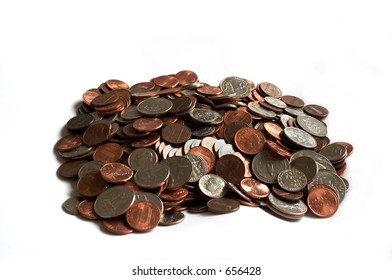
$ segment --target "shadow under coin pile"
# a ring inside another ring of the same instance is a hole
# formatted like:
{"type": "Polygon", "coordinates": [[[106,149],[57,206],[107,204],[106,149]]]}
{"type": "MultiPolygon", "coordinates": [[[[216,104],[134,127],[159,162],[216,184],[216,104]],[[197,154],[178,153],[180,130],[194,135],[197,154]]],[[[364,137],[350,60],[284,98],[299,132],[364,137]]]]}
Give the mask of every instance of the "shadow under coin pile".
{"type": "Polygon", "coordinates": [[[66,212],[91,220],[99,220],[107,231],[116,234],[149,231],[159,225],[166,226],[181,223],[185,219],[184,210],[194,213],[210,211],[219,214],[235,212],[242,206],[265,207],[269,212],[286,219],[299,219],[308,212],[317,217],[329,217],[336,213],[348,190],[349,182],[341,176],[347,168],[346,159],[353,151],[352,145],[342,141],[330,143],[327,133],[327,126],[324,120],[330,112],[321,105],[307,104],[297,96],[283,95],[280,89],[272,83],[263,82],[256,85],[250,81],[239,77],[226,77],[216,87],[200,81],[194,72],[186,70],[173,75],[164,75],[130,86],[122,81],[111,79],[92,89],[86,91],[75,116],[66,123],[66,134],[55,145],[55,150],[64,160],[57,172],[62,177],[76,180],[74,195],[63,203],[63,208],[66,212]]]}

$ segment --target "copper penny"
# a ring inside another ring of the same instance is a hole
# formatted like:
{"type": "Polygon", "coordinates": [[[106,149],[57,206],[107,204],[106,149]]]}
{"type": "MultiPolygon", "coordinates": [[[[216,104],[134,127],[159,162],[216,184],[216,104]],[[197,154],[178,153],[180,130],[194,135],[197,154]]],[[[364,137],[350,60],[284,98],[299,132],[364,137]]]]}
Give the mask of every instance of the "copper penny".
{"type": "Polygon", "coordinates": [[[231,154],[232,155],[225,155],[218,159],[215,166],[215,173],[227,181],[232,183],[235,184],[239,184],[240,182],[244,177],[245,172],[245,168],[244,164],[241,159],[236,156],[231,154]]]}
{"type": "Polygon", "coordinates": [[[122,146],[116,143],[105,143],[97,148],[95,151],[93,156],[94,160],[98,161],[107,162],[117,162],[122,157],[123,153],[123,151],[122,146]]]}
{"type": "Polygon", "coordinates": [[[84,200],[80,202],[77,208],[78,210],[79,215],[84,218],[91,220],[96,220],[101,218],[95,213],[94,208],[94,200],[84,200]]]}
{"type": "Polygon", "coordinates": [[[191,148],[188,153],[189,154],[194,154],[200,156],[206,161],[207,167],[207,173],[208,173],[212,172],[215,166],[215,162],[216,162],[215,156],[213,152],[207,148],[202,146],[196,146],[198,147],[191,148]]]}
{"type": "Polygon", "coordinates": [[[81,167],[89,161],[82,159],[80,160],[71,160],[67,161],[60,165],[60,166],[58,169],[58,174],[63,177],[66,178],[70,178],[77,177],[78,175],[78,173],[81,167]]]}
{"type": "Polygon", "coordinates": [[[159,129],[163,126],[163,122],[161,119],[155,118],[150,118],[144,117],[136,120],[133,124],[133,128],[138,131],[143,133],[147,132],[151,132],[155,131],[159,129]]]}
{"type": "Polygon", "coordinates": [[[281,140],[281,139],[280,135],[283,130],[283,128],[279,125],[273,122],[268,122],[264,123],[264,128],[267,133],[275,139],[281,140]]]}
{"type": "Polygon", "coordinates": [[[130,228],[124,216],[121,216],[113,218],[103,220],[103,228],[107,231],[114,234],[122,235],[129,234],[133,232],[133,229],[130,228]]]}
{"type": "Polygon", "coordinates": [[[151,202],[138,202],[133,204],[128,210],[126,216],[127,222],[131,228],[139,232],[145,232],[151,230],[159,224],[160,219],[161,215],[160,211],[156,205],[151,202]]]}
{"type": "Polygon", "coordinates": [[[252,118],[250,114],[248,112],[239,110],[234,110],[236,111],[230,111],[225,114],[223,119],[226,125],[227,125],[233,122],[241,122],[246,124],[249,126],[250,126],[252,122],[252,118]]]}
{"type": "Polygon", "coordinates": [[[152,80],[156,85],[166,88],[173,88],[178,85],[179,81],[175,76],[165,75],[157,77],[152,80]]]}
{"type": "Polygon", "coordinates": [[[162,138],[167,142],[171,144],[178,145],[183,144],[191,138],[191,130],[185,125],[174,123],[175,124],[170,124],[163,128],[162,133],[162,138]]]}
{"type": "Polygon", "coordinates": [[[208,86],[210,85],[205,85],[201,87],[198,87],[196,90],[196,91],[204,95],[210,95],[214,96],[222,94],[222,89],[218,87],[208,86]]]}
{"type": "Polygon", "coordinates": [[[264,149],[265,141],[266,141],[264,136],[261,131],[258,130],[258,129],[247,127],[239,129],[235,135],[234,140],[234,141],[238,149],[242,152],[249,155],[254,155],[258,153],[264,149]]]}
{"type": "Polygon", "coordinates": [[[185,86],[192,84],[198,81],[198,77],[196,73],[192,71],[188,70],[182,70],[184,71],[179,71],[175,76],[178,80],[179,84],[185,86]]]}
{"type": "Polygon", "coordinates": [[[84,176],[78,180],[77,187],[78,192],[83,196],[86,197],[95,197],[99,195],[101,193],[108,187],[108,183],[103,179],[99,171],[94,171],[88,173],[84,176]]]}
{"type": "Polygon", "coordinates": [[[269,187],[261,182],[252,178],[246,178],[242,180],[241,179],[240,186],[241,190],[251,197],[257,199],[261,199],[266,197],[269,195],[270,191],[269,187]]]}
{"type": "Polygon", "coordinates": [[[109,183],[118,184],[124,183],[132,178],[133,174],[133,170],[124,164],[115,162],[109,162],[102,166],[100,170],[101,175],[103,179],[109,183]]]}
{"type": "Polygon", "coordinates": [[[86,130],[83,135],[83,141],[86,145],[91,146],[93,146],[101,144],[105,142],[110,134],[111,126],[109,121],[103,120],[99,120],[101,121],[96,121],[91,124],[86,130]]]}
{"type": "Polygon", "coordinates": [[[339,205],[339,199],[335,192],[329,187],[326,185],[320,184],[313,187],[309,192],[307,199],[308,206],[312,213],[319,217],[327,218],[331,216],[336,213],[339,205]]]}
{"type": "Polygon", "coordinates": [[[82,140],[82,135],[78,134],[72,134],[63,137],[59,139],[55,145],[55,149],[58,151],[63,151],[61,152],[73,150],[77,148],[82,145],[83,141],[82,140]]]}

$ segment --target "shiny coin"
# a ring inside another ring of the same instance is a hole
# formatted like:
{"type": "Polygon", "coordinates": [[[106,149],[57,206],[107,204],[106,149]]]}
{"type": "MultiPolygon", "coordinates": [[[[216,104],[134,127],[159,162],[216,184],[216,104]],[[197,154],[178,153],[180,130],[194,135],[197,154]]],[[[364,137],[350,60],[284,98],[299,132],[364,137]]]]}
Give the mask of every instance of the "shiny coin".
{"type": "Polygon", "coordinates": [[[289,161],[285,158],[281,156],[270,150],[264,150],[259,153],[253,158],[252,163],[252,170],[257,179],[264,183],[271,184],[277,184],[277,177],[280,172],[284,170],[289,168],[289,161]]]}
{"type": "Polygon", "coordinates": [[[134,171],[126,165],[121,163],[113,162],[110,163],[105,163],[100,170],[101,175],[103,179],[109,183],[115,184],[119,184],[124,183],[132,178],[134,171]]]}
{"type": "Polygon", "coordinates": [[[225,155],[219,158],[216,163],[215,168],[215,173],[227,181],[232,183],[235,184],[239,184],[240,182],[244,177],[245,171],[245,167],[243,161],[235,155],[229,154],[230,155],[225,155]]]}
{"type": "Polygon", "coordinates": [[[180,223],[185,220],[185,215],[181,212],[170,210],[172,211],[168,211],[164,212],[159,223],[160,226],[167,226],[174,225],[180,223]]]}
{"type": "Polygon", "coordinates": [[[295,127],[285,127],[283,131],[284,134],[290,142],[300,147],[311,149],[315,148],[317,145],[317,143],[313,136],[310,135],[310,134],[303,130],[295,127]]]}
{"type": "Polygon", "coordinates": [[[228,188],[226,184],[226,181],[221,177],[217,175],[213,174],[207,174],[200,178],[198,185],[201,192],[206,196],[210,198],[219,198],[224,197],[228,190],[228,188]]]}
{"type": "Polygon", "coordinates": [[[306,131],[310,134],[317,137],[325,137],[327,134],[327,128],[324,123],[323,123],[317,119],[311,116],[306,115],[302,115],[297,117],[297,123],[302,129],[306,131]]]}
{"type": "Polygon", "coordinates": [[[191,162],[192,166],[192,171],[190,179],[189,177],[189,182],[192,183],[199,181],[200,178],[206,174],[207,174],[207,164],[203,157],[199,156],[195,154],[186,154],[184,157],[188,159],[191,162]]]}
{"type": "Polygon", "coordinates": [[[279,185],[284,189],[287,191],[292,192],[296,192],[302,190],[307,184],[308,180],[306,176],[303,172],[298,169],[292,168],[281,171],[278,175],[277,180],[279,185]]]}
{"type": "Polygon", "coordinates": [[[219,214],[223,214],[230,213],[237,211],[240,207],[240,203],[236,200],[235,199],[227,198],[221,197],[223,198],[214,198],[208,201],[207,204],[208,210],[215,213],[219,214]]]}
{"type": "Polygon", "coordinates": [[[163,115],[170,111],[173,105],[171,101],[165,98],[150,98],[152,99],[147,99],[138,104],[137,109],[142,115],[149,116],[158,116],[163,115]]]}
{"type": "Polygon", "coordinates": [[[131,152],[128,158],[128,164],[131,168],[132,170],[136,171],[138,170],[145,165],[157,163],[158,161],[158,156],[156,152],[150,148],[137,148],[131,152]]]}
{"type": "Polygon", "coordinates": [[[119,185],[110,188],[100,194],[97,198],[94,204],[95,213],[99,216],[103,218],[112,218],[117,217],[125,213],[130,207],[135,200],[135,196],[132,190],[127,187],[123,185],[119,185]]]}
{"type": "Polygon", "coordinates": [[[138,170],[137,171],[134,176],[134,179],[135,183],[141,187],[148,189],[153,189],[158,187],[162,185],[168,180],[170,173],[170,171],[166,164],[159,163],[154,163],[156,164],[151,164],[145,165],[138,170]]]}
{"type": "Polygon", "coordinates": [[[246,178],[241,180],[240,185],[241,190],[242,190],[249,196],[255,199],[260,199],[264,198],[268,196],[270,192],[270,190],[267,185],[266,185],[259,181],[252,178],[246,178]]]}
{"type": "Polygon", "coordinates": [[[319,184],[314,186],[310,191],[307,198],[307,201],[310,211],[314,214],[319,217],[323,217],[324,218],[329,217],[336,213],[338,209],[339,203],[339,199],[336,193],[329,187],[323,184],[319,184]]]}
{"type": "Polygon", "coordinates": [[[161,215],[160,211],[156,205],[150,202],[145,201],[143,202],[138,202],[133,204],[128,210],[126,216],[127,222],[132,229],[139,232],[145,232],[151,230],[156,227],[159,223],[161,215]]]}
{"type": "Polygon", "coordinates": [[[293,219],[298,219],[304,216],[308,209],[308,208],[304,202],[300,200],[296,202],[289,202],[281,200],[277,198],[276,198],[271,192],[267,198],[267,200],[269,208],[277,214],[286,218],[293,219]]]}

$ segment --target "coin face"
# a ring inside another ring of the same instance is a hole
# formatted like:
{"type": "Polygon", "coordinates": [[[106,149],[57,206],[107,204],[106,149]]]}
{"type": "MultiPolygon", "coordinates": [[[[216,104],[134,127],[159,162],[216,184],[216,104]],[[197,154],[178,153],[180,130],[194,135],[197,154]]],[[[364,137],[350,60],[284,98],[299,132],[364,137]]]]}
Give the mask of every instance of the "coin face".
{"type": "Polygon", "coordinates": [[[307,198],[307,202],[310,209],[312,213],[319,217],[323,217],[324,218],[329,217],[336,213],[338,209],[339,203],[339,199],[336,193],[329,187],[325,185],[321,184],[319,185],[315,185],[310,191],[307,198]]]}
{"type": "Polygon", "coordinates": [[[253,173],[261,182],[269,184],[277,184],[277,177],[280,172],[284,170],[289,168],[289,160],[281,156],[270,150],[264,150],[259,153],[253,158],[252,163],[252,169],[253,173]]]}
{"type": "Polygon", "coordinates": [[[214,198],[208,201],[207,204],[208,210],[215,213],[220,214],[224,214],[231,213],[236,211],[240,209],[240,204],[237,200],[229,198],[225,198],[223,197],[221,198],[214,198]]]}
{"type": "Polygon", "coordinates": [[[306,186],[307,182],[308,181],[306,176],[303,172],[298,169],[292,168],[281,171],[278,175],[277,180],[280,187],[281,187],[287,191],[292,192],[296,192],[301,190],[306,186]]]}
{"type": "Polygon", "coordinates": [[[99,216],[103,218],[112,218],[117,217],[125,213],[130,207],[135,200],[135,196],[132,190],[127,187],[123,185],[120,185],[109,188],[100,194],[95,201],[94,206],[95,213],[99,216]]]}
{"type": "Polygon", "coordinates": [[[224,196],[227,192],[228,188],[226,184],[226,181],[221,177],[217,175],[213,174],[207,174],[200,178],[198,185],[201,192],[205,195],[210,198],[220,198],[224,196]]]}
{"type": "Polygon", "coordinates": [[[237,77],[228,77],[226,78],[220,82],[220,87],[222,90],[222,95],[229,96],[233,96],[241,98],[244,98],[248,96],[251,92],[251,88],[248,82],[244,79],[237,77]]]}

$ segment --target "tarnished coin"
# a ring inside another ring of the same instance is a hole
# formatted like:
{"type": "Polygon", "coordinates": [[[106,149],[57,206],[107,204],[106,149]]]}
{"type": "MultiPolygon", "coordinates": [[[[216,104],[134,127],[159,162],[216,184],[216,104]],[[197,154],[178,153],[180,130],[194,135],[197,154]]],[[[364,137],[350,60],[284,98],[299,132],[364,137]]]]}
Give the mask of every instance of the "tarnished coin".
{"type": "Polygon", "coordinates": [[[123,214],[128,210],[135,200],[135,196],[132,190],[127,187],[123,185],[120,185],[109,188],[100,194],[95,201],[94,205],[94,209],[97,215],[103,218],[113,218],[119,216],[123,214]]]}
{"type": "Polygon", "coordinates": [[[122,235],[129,234],[133,232],[133,229],[130,228],[126,221],[125,217],[121,216],[113,218],[103,220],[103,228],[107,231],[113,234],[122,235]]]}
{"type": "Polygon", "coordinates": [[[77,183],[77,189],[79,193],[83,196],[88,198],[93,197],[95,197],[102,193],[108,187],[108,183],[103,179],[99,171],[94,171],[88,173],[79,179],[77,183]]]}
{"type": "Polygon", "coordinates": [[[81,198],[75,197],[70,197],[64,201],[62,205],[62,209],[67,213],[73,215],[78,215],[78,210],[77,208],[80,202],[81,202],[81,198]]]}
{"type": "Polygon", "coordinates": [[[145,165],[135,172],[134,179],[135,183],[141,187],[148,189],[153,189],[158,187],[162,185],[168,180],[170,173],[170,171],[167,165],[160,163],[153,163],[155,164],[151,164],[145,165]]]}
{"type": "Polygon", "coordinates": [[[212,110],[199,108],[194,108],[189,114],[192,119],[196,122],[205,124],[209,124],[214,125],[219,124],[223,121],[223,117],[218,113],[217,112],[212,110]]]}
{"type": "Polygon", "coordinates": [[[252,163],[252,169],[253,173],[261,182],[269,184],[277,184],[277,177],[280,172],[284,170],[289,168],[289,160],[281,156],[270,150],[264,150],[259,153],[253,158],[252,163]]]}
{"type": "Polygon", "coordinates": [[[232,96],[240,98],[244,98],[248,96],[251,92],[251,88],[249,84],[245,79],[238,77],[228,77],[226,78],[220,82],[220,87],[222,90],[222,95],[232,97],[232,96]]]}
{"type": "Polygon", "coordinates": [[[93,160],[86,163],[79,169],[78,173],[78,177],[80,178],[87,174],[87,173],[95,171],[100,171],[101,167],[105,164],[101,161],[97,161],[93,160]]]}
{"type": "Polygon", "coordinates": [[[334,173],[324,170],[320,170],[316,175],[313,180],[313,181],[308,184],[308,190],[310,191],[313,187],[317,185],[322,184],[326,185],[333,189],[338,196],[339,200],[339,203],[341,203],[345,196],[346,192],[346,186],[342,178],[334,173]]]}
{"type": "Polygon", "coordinates": [[[304,157],[299,157],[295,159],[290,162],[290,166],[294,169],[301,171],[305,174],[307,181],[307,183],[310,183],[318,172],[318,167],[316,163],[313,159],[309,157],[303,156],[304,157]]]}
{"type": "Polygon", "coordinates": [[[199,181],[200,178],[206,174],[207,174],[207,164],[205,160],[202,157],[195,154],[187,154],[183,156],[188,159],[191,162],[192,166],[192,171],[190,179],[189,177],[189,182],[192,183],[199,181]]]}
{"type": "Polygon", "coordinates": [[[175,189],[180,187],[187,183],[191,177],[193,169],[192,163],[191,162],[188,158],[181,156],[176,156],[165,159],[160,163],[163,164],[167,165],[170,171],[170,179],[167,188],[171,189],[175,189]]]}
{"type": "Polygon", "coordinates": [[[278,174],[277,180],[279,185],[284,189],[287,191],[292,192],[296,192],[302,190],[307,184],[308,180],[306,176],[303,172],[298,169],[294,168],[290,168],[282,171],[278,174]]]}
{"type": "Polygon", "coordinates": [[[213,174],[207,174],[200,178],[200,179],[198,183],[199,188],[202,193],[206,196],[210,198],[219,198],[224,197],[227,192],[228,188],[226,184],[226,181],[221,177],[217,175],[213,174]]]}
{"type": "Polygon", "coordinates": [[[317,143],[313,136],[311,135],[307,132],[301,129],[294,127],[285,127],[283,131],[284,134],[288,139],[292,143],[300,147],[311,149],[315,148],[317,145],[317,143]]]}
{"type": "Polygon", "coordinates": [[[143,201],[145,202],[138,202],[131,205],[127,212],[126,216],[127,222],[132,229],[139,232],[145,232],[151,230],[156,227],[159,223],[161,215],[160,211],[156,205],[151,202],[143,201]]]}
{"type": "Polygon", "coordinates": [[[239,129],[236,133],[234,137],[234,141],[238,149],[242,152],[248,155],[254,155],[260,152],[264,149],[265,141],[266,141],[264,135],[257,129],[248,127],[244,127],[244,128],[239,129]]]}
{"type": "Polygon", "coordinates": [[[165,211],[161,217],[159,224],[161,226],[167,226],[174,225],[180,223],[185,220],[185,215],[181,212],[171,210],[171,211],[165,211]]]}
{"type": "Polygon", "coordinates": [[[124,183],[132,178],[133,174],[134,174],[133,170],[126,165],[121,163],[115,162],[109,162],[111,163],[107,163],[101,167],[100,172],[103,179],[108,182],[114,184],[119,184],[124,183]]]}
{"type": "Polygon", "coordinates": [[[158,156],[156,152],[150,148],[137,148],[131,152],[128,158],[128,164],[131,168],[132,170],[136,171],[138,170],[145,165],[149,164],[153,164],[158,162],[158,156]]]}
{"type": "Polygon", "coordinates": [[[276,198],[271,192],[267,198],[268,205],[271,210],[277,214],[286,218],[291,219],[298,219],[304,216],[307,212],[308,208],[305,203],[301,200],[300,200],[296,202],[289,202],[281,200],[277,198],[276,198]]]}
{"type": "Polygon", "coordinates": [[[170,111],[173,105],[171,101],[165,98],[152,98],[144,100],[138,104],[137,109],[138,110],[140,114],[147,116],[158,116],[163,115],[170,111]]]}
{"type": "Polygon", "coordinates": [[[229,155],[225,155],[219,158],[216,163],[215,168],[215,173],[227,181],[230,182],[234,184],[239,184],[240,182],[244,177],[245,171],[245,167],[243,161],[238,157],[234,155],[230,154],[229,155]]]}
{"type": "Polygon", "coordinates": [[[309,192],[307,199],[308,206],[312,213],[319,217],[323,217],[324,218],[329,217],[336,213],[338,209],[339,203],[339,199],[336,193],[329,187],[326,185],[320,184],[314,186],[309,192]]]}
{"type": "Polygon", "coordinates": [[[79,171],[81,167],[87,163],[87,160],[82,159],[80,160],[70,160],[65,162],[59,166],[58,170],[58,174],[63,177],[66,178],[70,178],[77,177],[79,171]]]}
{"type": "Polygon", "coordinates": [[[327,128],[324,123],[323,123],[317,119],[311,116],[305,115],[301,115],[297,117],[297,123],[302,129],[306,131],[310,134],[317,137],[325,137],[327,134],[327,128]]]}
{"type": "Polygon", "coordinates": [[[241,190],[242,190],[249,196],[255,199],[260,199],[264,198],[268,196],[270,192],[270,190],[267,185],[266,185],[259,181],[252,178],[246,178],[241,180],[240,185],[241,190]]]}
{"type": "Polygon", "coordinates": [[[156,205],[160,211],[162,213],[163,213],[164,207],[162,200],[155,194],[150,192],[138,192],[140,193],[136,193],[135,203],[136,202],[140,202],[147,201],[152,203],[156,205]]]}
{"type": "Polygon", "coordinates": [[[332,143],[322,148],[319,153],[320,154],[324,156],[333,163],[338,161],[343,160],[347,157],[347,150],[344,146],[337,143],[332,143]]]}
{"type": "Polygon", "coordinates": [[[224,197],[220,198],[214,198],[208,201],[207,204],[208,210],[215,213],[220,214],[224,214],[231,213],[237,211],[240,207],[240,203],[235,199],[227,198],[224,197]]]}

